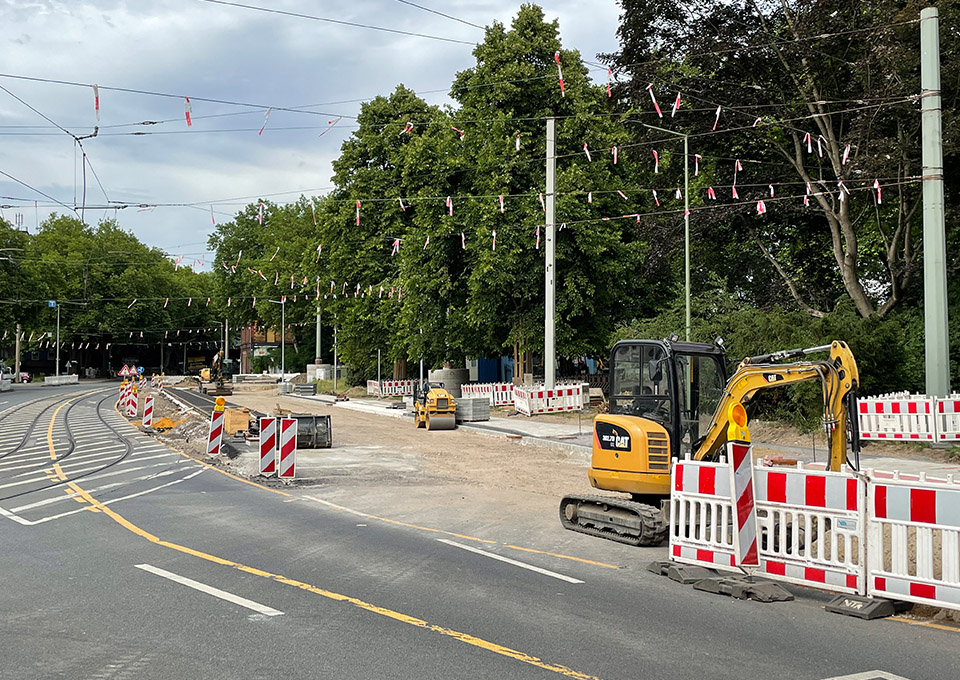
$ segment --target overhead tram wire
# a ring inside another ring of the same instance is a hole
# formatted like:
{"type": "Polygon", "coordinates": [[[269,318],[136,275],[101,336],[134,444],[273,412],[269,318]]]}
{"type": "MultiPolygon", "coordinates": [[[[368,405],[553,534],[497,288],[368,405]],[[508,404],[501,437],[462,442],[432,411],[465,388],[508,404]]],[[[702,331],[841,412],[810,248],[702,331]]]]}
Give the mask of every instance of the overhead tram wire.
{"type": "Polygon", "coordinates": [[[224,0],[198,0],[207,3],[240,8],[268,13],[329,23],[414,37],[418,37],[457,44],[473,46],[477,43],[441,36],[437,36],[382,27],[300,13],[262,7],[224,0]]]}
{"type": "Polygon", "coordinates": [[[403,4],[408,5],[427,12],[476,28],[486,31],[486,27],[479,25],[451,15],[446,14],[442,12],[419,5],[408,0],[396,0],[403,4]]]}

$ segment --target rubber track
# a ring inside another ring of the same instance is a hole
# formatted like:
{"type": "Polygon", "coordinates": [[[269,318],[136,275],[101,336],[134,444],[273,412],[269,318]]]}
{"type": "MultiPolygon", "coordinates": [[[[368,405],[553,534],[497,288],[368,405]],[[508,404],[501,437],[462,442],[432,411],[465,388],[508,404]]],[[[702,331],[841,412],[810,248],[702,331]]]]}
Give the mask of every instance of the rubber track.
{"type": "Polygon", "coordinates": [[[666,539],[669,527],[662,522],[659,509],[649,505],[611,496],[588,496],[566,495],[561,501],[559,513],[562,524],[566,529],[634,546],[652,547],[660,545],[666,539]],[[586,526],[568,521],[565,515],[565,506],[572,502],[587,502],[619,508],[628,511],[640,518],[643,528],[640,535],[623,534],[613,528],[599,528],[592,526],[586,526]]]}

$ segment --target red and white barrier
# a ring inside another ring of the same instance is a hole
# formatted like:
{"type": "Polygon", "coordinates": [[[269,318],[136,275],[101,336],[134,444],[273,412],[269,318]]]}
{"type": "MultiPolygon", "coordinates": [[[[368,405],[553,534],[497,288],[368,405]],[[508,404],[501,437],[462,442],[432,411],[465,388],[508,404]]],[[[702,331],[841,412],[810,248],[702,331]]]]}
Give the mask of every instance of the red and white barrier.
{"type": "Polygon", "coordinates": [[[371,380],[367,382],[367,391],[368,395],[380,397],[399,396],[408,396],[413,394],[416,385],[418,381],[414,380],[404,380],[378,381],[371,380]]]}
{"type": "Polygon", "coordinates": [[[152,427],[154,403],[154,396],[146,396],[143,410],[142,425],[145,427],[152,427]]]}
{"type": "Polygon", "coordinates": [[[276,450],[277,446],[276,433],[276,417],[263,417],[259,419],[260,436],[259,443],[259,474],[265,476],[270,476],[276,473],[276,450]]]}
{"type": "Polygon", "coordinates": [[[757,515],[754,496],[752,448],[749,443],[739,442],[727,442],[728,456],[731,462],[730,468],[732,495],[737,501],[733,506],[735,512],[735,531],[733,538],[735,565],[739,567],[759,567],[757,531],[757,515]]]}
{"type": "Polygon", "coordinates": [[[291,479],[295,478],[296,458],[297,420],[292,418],[281,418],[280,423],[280,444],[279,461],[277,467],[277,476],[281,479],[291,479]]]}
{"type": "Polygon", "coordinates": [[[950,479],[940,481],[921,476],[918,480],[903,480],[896,475],[890,481],[874,479],[869,490],[870,521],[868,531],[868,591],[871,595],[960,610],[960,484],[950,479]]]}
{"type": "Polygon", "coordinates": [[[543,413],[583,410],[582,389],[581,385],[574,386],[560,387],[553,390],[547,390],[542,386],[517,386],[513,389],[515,410],[528,416],[543,413]]]}
{"type": "Polygon", "coordinates": [[[128,392],[127,409],[127,416],[130,418],[136,418],[138,411],[138,393],[136,385],[132,384],[128,392]]]}
{"type": "Polygon", "coordinates": [[[221,444],[224,426],[224,411],[215,409],[212,413],[208,438],[207,455],[220,455],[221,444]]]}
{"type": "Polygon", "coordinates": [[[908,395],[904,394],[858,399],[858,418],[861,439],[868,440],[899,439],[921,441],[936,441],[935,398],[919,395],[908,395]]]}
{"type": "Polygon", "coordinates": [[[367,395],[381,397],[380,384],[377,380],[368,380],[366,383],[367,395]]]}
{"type": "Polygon", "coordinates": [[[514,387],[512,383],[479,383],[475,384],[467,384],[461,385],[461,392],[464,397],[473,398],[487,398],[492,406],[505,406],[514,405],[514,387]]]}
{"type": "Polygon", "coordinates": [[[936,399],[935,421],[938,441],[956,441],[960,440],[960,395],[953,394],[948,398],[940,399],[936,399]]]}
{"type": "MultiPolygon", "coordinates": [[[[777,580],[846,593],[865,593],[865,479],[850,472],[829,472],[799,468],[779,469],[756,467],[753,472],[758,530],[757,540],[760,569],[755,573],[777,580]]],[[[674,465],[671,505],[670,549],[672,558],[677,561],[722,569],[736,570],[737,555],[734,537],[740,534],[736,517],[737,509],[731,501],[731,475],[728,464],[685,460],[674,465]]]]}

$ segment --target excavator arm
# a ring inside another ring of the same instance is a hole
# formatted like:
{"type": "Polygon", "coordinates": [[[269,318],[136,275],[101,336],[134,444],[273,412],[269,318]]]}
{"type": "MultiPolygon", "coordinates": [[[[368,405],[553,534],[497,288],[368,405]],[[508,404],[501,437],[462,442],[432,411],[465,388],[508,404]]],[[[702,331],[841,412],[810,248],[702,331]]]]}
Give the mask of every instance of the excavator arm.
{"type": "MultiPolygon", "coordinates": [[[[697,460],[716,458],[722,451],[726,440],[730,409],[735,404],[748,405],[755,395],[766,389],[817,380],[821,381],[824,402],[823,423],[830,440],[830,470],[838,470],[846,461],[847,456],[848,402],[848,396],[856,391],[859,383],[859,374],[855,358],[845,342],[835,341],[828,345],[804,349],[788,350],[744,359],[729,380],[706,433],[696,449],[694,456],[697,460]],[[800,361],[792,363],[774,363],[786,359],[805,357],[811,354],[830,351],[829,361],[800,361]]],[[[854,446],[859,444],[855,437],[854,446]]]]}

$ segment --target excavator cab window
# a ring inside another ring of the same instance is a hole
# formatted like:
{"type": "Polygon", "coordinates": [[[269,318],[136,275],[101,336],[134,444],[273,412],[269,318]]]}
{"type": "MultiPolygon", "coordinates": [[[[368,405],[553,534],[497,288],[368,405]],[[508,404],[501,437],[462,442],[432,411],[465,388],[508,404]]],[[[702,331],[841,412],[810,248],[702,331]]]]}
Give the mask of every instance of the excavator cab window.
{"type": "Polygon", "coordinates": [[[669,428],[672,421],[672,398],[670,384],[669,360],[665,348],[659,344],[638,344],[622,344],[616,347],[613,358],[613,366],[611,378],[611,413],[643,417],[660,423],[669,428]]]}
{"type": "Polygon", "coordinates": [[[680,408],[679,429],[680,453],[681,457],[687,453],[693,453],[699,440],[707,433],[713,416],[723,396],[726,382],[724,369],[720,357],[713,355],[675,355],[680,408]]]}

